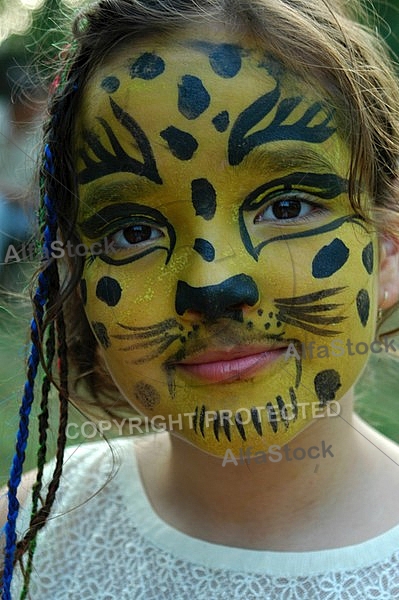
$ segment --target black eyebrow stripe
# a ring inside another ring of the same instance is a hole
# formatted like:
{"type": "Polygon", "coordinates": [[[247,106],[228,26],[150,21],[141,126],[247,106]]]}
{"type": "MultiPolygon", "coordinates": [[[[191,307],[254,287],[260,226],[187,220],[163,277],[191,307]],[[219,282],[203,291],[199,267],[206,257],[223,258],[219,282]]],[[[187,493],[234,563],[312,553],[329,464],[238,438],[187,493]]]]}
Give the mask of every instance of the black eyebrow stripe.
{"type": "Polygon", "coordinates": [[[114,154],[105,148],[99,138],[94,132],[85,130],[82,138],[100,161],[92,160],[85,149],[80,149],[79,153],[86,167],[78,173],[78,182],[83,185],[110,174],[121,172],[129,172],[144,177],[158,184],[163,184],[158,172],[156,163],[149,140],[143,130],[131,115],[126,112],[110,98],[111,109],[118,123],[130,133],[132,140],[138,148],[143,158],[143,163],[129,155],[122,147],[108,122],[101,117],[96,117],[105,132],[113,150],[114,154]]]}
{"type": "Polygon", "coordinates": [[[105,207],[90,217],[79,224],[81,231],[88,237],[94,239],[104,233],[112,223],[128,217],[137,216],[146,217],[157,222],[159,226],[171,227],[165,216],[157,210],[149,206],[136,203],[131,203],[127,202],[125,203],[113,204],[105,207]]]}
{"type": "Polygon", "coordinates": [[[283,177],[275,179],[260,186],[250,193],[244,201],[240,210],[255,210],[266,201],[262,197],[258,202],[254,202],[260,194],[275,187],[281,186],[285,190],[291,190],[293,186],[302,186],[311,188],[313,192],[319,197],[326,200],[332,199],[348,191],[349,184],[348,180],[333,173],[321,173],[302,172],[298,171],[287,175],[283,177]]]}

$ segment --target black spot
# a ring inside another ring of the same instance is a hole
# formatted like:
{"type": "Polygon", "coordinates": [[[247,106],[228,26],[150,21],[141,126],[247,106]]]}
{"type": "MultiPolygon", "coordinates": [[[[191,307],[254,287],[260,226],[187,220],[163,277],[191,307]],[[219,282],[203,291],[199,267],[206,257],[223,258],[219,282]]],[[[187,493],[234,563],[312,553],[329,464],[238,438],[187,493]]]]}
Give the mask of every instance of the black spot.
{"type": "Polygon", "coordinates": [[[152,410],[160,403],[160,395],[156,389],[151,385],[145,382],[141,381],[135,385],[133,390],[135,398],[141,405],[147,409],[152,410]]]}
{"type": "Polygon", "coordinates": [[[104,302],[109,306],[116,306],[121,298],[122,289],[118,281],[110,277],[104,276],[98,282],[96,288],[96,295],[98,299],[104,302]]]}
{"type": "Polygon", "coordinates": [[[371,242],[363,249],[362,256],[362,261],[365,268],[368,274],[371,274],[373,271],[374,262],[373,259],[373,243],[371,242]]]}
{"type": "Polygon", "coordinates": [[[222,111],[212,119],[212,122],[215,128],[218,132],[222,132],[226,131],[229,125],[229,113],[226,111],[222,111]]]}
{"type": "Polygon", "coordinates": [[[196,238],[194,244],[193,248],[205,261],[210,262],[214,261],[215,255],[215,250],[212,244],[206,240],[200,238],[196,238]]]}
{"type": "Polygon", "coordinates": [[[264,328],[265,326],[266,331],[267,330],[270,328],[271,324],[269,323],[265,323],[264,328]]]}
{"type": "Polygon", "coordinates": [[[92,322],[92,327],[94,331],[95,335],[101,344],[104,348],[109,348],[111,344],[108,335],[106,327],[103,323],[99,322],[92,322]]]}
{"type": "Polygon", "coordinates": [[[356,301],[357,309],[359,316],[361,322],[363,326],[366,326],[369,317],[370,307],[370,299],[367,290],[361,289],[357,295],[356,301]]]}
{"type": "Polygon", "coordinates": [[[215,73],[224,78],[232,78],[241,70],[241,53],[239,47],[231,44],[223,44],[215,45],[209,55],[210,64],[215,73]]]}
{"type": "Polygon", "coordinates": [[[341,268],[346,262],[349,256],[349,250],[343,242],[336,237],[330,244],[323,246],[316,255],[312,263],[312,274],[316,279],[329,277],[341,268]]]}
{"type": "Polygon", "coordinates": [[[138,78],[146,80],[151,80],[155,78],[164,72],[165,64],[162,58],[153,53],[143,53],[130,67],[130,74],[131,78],[138,78]]]}
{"type": "Polygon", "coordinates": [[[108,93],[112,93],[118,90],[119,86],[120,86],[120,82],[118,78],[114,76],[107,76],[102,80],[101,84],[101,88],[107,92],[108,93]]]}
{"type": "Polygon", "coordinates": [[[258,315],[261,316],[262,316],[264,311],[262,310],[264,309],[258,309],[257,312],[258,315]]]}
{"type": "Polygon", "coordinates": [[[207,179],[201,178],[192,181],[191,185],[192,195],[192,202],[197,216],[202,216],[205,220],[209,220],[213,218],[216,210],[216,191],[207,179]]]}
{"type": "Polygon", "coordinates": [[[190,120],[195,119],[203,113],[208,107],[210,103],[210,96],[200,79],[191,75],[184,75],[181,82],[178,86],[178,108],[181,114],[190,120]]]}
{"type": "Polygon", "coordinates": [[[169,126],[166,130],[161,131],[160,135],[168,144],[170,150],[175,157],[181,160],[190,160],[198,147],[198,143],[192,135],[173,126],[169,126]]]}
{"type": "Polygon", "coordinates": [[[328,369],[330,370],[325,370],[318,373],[315,378],[314,381],[315,392],[320,403],[320,407],[324,406],[330,401],[335,400],[335,395],[338,390],[341,386],[340,377],[338,372],[332,369],[328,369]]]}
{"type": "Polygon", "coordinates": [[[87,286],[85,278],[80,281],[80,291],[83,304],[86,305],[87,303],[87,286]]]}

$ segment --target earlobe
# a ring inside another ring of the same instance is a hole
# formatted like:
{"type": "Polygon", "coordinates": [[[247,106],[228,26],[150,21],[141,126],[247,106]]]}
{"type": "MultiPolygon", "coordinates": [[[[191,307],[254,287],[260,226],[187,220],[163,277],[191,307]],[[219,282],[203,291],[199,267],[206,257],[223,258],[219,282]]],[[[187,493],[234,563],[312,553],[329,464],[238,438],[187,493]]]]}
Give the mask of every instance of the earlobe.
{"type": "Polygon", "coordinates": [[[379,280],[379,306],[382,310],[386,310],[392,307],[395,303],[399,301],[399,241],[392,237],[384,236],[380,242],[379,280]]]}

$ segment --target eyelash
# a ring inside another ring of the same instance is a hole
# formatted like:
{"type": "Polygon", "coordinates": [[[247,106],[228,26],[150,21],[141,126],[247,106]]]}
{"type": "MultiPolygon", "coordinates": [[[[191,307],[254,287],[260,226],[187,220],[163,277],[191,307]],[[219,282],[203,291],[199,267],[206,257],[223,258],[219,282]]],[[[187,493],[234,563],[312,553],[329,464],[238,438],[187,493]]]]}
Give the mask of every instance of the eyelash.
{"type": "Polygon", "coordinates": [[[276,194],[271,198],[266,198],[267,201],[265,206],[259,211],[254,219],[254,223],[260,223],[264,222],[275,223],[297,223],[309,221],[317,214],[323,214],[328,211],[326,208],[313,201],[313,197],[306,193],[297,191],[283,191],[276,194]],[[300,203],[300,211],[302,211],[303,205],[307,205],[311,212],[305,215],[285,218],[268,218],[262,219],[262,217],[266,212],[284,201],[288,203],[294,201],[300,203]]]}
{"type": "Polygon", "coordinates": [[[161,239],[165,237],[165,233],[160,229],[149,223],[144,222],[142,223],[135,223],[131,225],[123,227],[111,233],[106,236],[108,241],[112,243],[113,247],[117,250],[128,250],[134,248],[138,249],[146,245],[146,243],[161,239]],[[130,242],[126,239],[126,235],[124,240],[118,242],[115,238],[119,235],[119,237],[123,236],[126,231],[130,230],[134,230],[136,228],[149,228],[150,237],[141,241],[135,242],[130,242]],[[153,236],[154,232],[158,232],[160,235],[153,236]],[[126,242],[126,246],[121,245],[126,242]]]}

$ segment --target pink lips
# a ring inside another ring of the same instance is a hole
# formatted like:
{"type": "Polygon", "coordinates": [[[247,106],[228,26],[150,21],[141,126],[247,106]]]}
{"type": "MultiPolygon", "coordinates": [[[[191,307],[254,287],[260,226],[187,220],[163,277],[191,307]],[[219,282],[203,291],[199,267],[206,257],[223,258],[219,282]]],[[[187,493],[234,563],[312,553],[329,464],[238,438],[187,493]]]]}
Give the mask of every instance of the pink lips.
{"type": "Polygon", "coordinates": [[[178,363],[177,366],[186,372],[208,382],[214,383],[238,380],[250,377],[264,367],[270,364],[283,355],[286,350],[286,346],[265,350],[261,350],[258,348],[248,348],[235,349],[230,352],[226,351],[209,351],[197,356],[192,357],[186,361],[178,363]]]}

